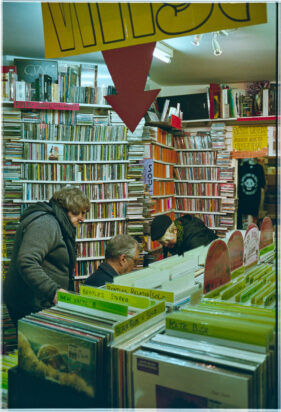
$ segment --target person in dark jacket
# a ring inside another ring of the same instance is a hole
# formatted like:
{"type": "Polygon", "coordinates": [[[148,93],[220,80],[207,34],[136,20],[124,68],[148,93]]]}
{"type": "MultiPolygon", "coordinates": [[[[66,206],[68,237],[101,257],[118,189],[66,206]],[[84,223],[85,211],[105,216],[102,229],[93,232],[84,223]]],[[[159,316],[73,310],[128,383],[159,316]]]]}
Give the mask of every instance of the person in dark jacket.
{"type": "Polygon", "coordinates": [[[76,229],[79,222],[83,222],[86,213],[90,207],[90,202],[84,193],[76,187],[67,186],[54,194],[49,202],[38,202],[26,209],[22,215],[17,229],[14,247],[10,265],[3,287],[3,297],[11,318],[15,323],[19,319],[31,313],[40,311],[57,303],[57,290],[73,290],[73,275],[76,258],[76,247],[75,243],[76,229]]]}
{"type": "Polygon", "coordinates": [[[97,271],[90,275],[88,279],[85,282],[86,285],[98,287],[105,285],[107,283],[114,283],[114,277],[130,272],[133,268],[139,253],[138,242],[129,235],[116,235],[115,237],[111,238],[107,244],[105,254],[105,261],[98,267],[97,271]]]}
{"type": "Polygon", "coordinates": [[[203,245],[207,245],[218,237],[212,230],[205,226],[202,220],[191,215],[187,214],[177,219],[173,222],[169,216],[165,215],[156,216],[152,222],[150,227],[152,241],[158,241],[163,247],[164,258],[170,253],[173,255],[178,254],[180,255],[187,251],[203,245]]]}

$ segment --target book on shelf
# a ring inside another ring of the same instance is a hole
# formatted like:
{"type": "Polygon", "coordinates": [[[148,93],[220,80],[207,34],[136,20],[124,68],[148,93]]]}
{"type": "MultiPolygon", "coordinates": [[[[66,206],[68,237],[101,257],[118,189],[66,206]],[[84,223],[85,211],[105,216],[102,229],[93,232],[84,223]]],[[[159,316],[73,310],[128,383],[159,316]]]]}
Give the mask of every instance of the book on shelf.
{"type": "Polygon", "coordinates": [[[44,101],[52,101],[52,77],[47,74],[44,74],[44,101]]]}
{"type": "Polygon", "coordinates": [[[170,101],[169,99],[165,99],[165,101],[162,112],[161,111],[161,116],[160,121],[165,122],[167,120],[168,112],[170,101]]]}
{"type": "Polygon", "coordinates": [[[47,144],[47,159],[50,160],[63,160],[64,149],[64,145],[62,144],[47,144]]]}
{"type": "Polygon", "coordinates": [[[18,80],[17,67],[12,65],[13,66],[2,66],[2,95],[3,101],[12,101],[16,100],[16,83],[18,80]]]}
{"type": "Polygon", "coordinates": [[[263,89],[262,92],[262,116],[268,116],[269,114],[269,89],[263,89]]]}
{"type": "Polygon", "coordinates": [[[222,117],[220,116],[221,98],[221,88],[220,84],[215,83],[211,83],[209,86],[208,91],[209,95],[210,107],[210,119],[216,119],[222,117]]]}
{"type": "Polygon", "coordinates": [[[26,95],[26,83],[22,81],[16,81],[16,100],[19,101],[23,101],[27,100],[26,95]]]}
{"type": "Polygon", "coordinates": [[[83,87],[90,87],[95,88],[97,83],[98,70],[98,66],[94,64],[81,64],[80,67],[80,86],[83,87]]]}
{"type": "Polygon", "coordinates": [[[222,85],[221,88],[221,100],[220,98],[221,106],[221,111],[220,109],[221,114],[221,118],[225,119],[230,117],[230,112],[229,93],[229,87],[224,85],[222,85]]]}

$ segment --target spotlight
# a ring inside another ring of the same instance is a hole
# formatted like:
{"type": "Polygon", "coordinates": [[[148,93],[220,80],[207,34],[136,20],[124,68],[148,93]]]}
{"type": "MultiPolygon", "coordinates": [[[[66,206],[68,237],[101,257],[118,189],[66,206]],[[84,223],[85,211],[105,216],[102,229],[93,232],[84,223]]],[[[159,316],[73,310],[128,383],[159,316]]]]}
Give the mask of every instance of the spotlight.
{"type": "Polygon", "coordinates": [[[220,47],[219,43],[217,39],[218,35],[218,32],[217,32],[213,33],[212,43],[213,51],[213,52],[215,56],[220,56],[222,53],[222,51],[220,47]]]}
{"type": "Polygon", "coordinates": [[[225,35],[223,36],[228,36],[229,35],[228,31],[224,30],[220,30],[219,33],[220,34],[225,35]]]}
{"type": "Polygon", "coordinates": [[[201,34],[197,35],[196,34],[191,42],[194,46],[199,46],[200,44],[201,39],[203,35],[201,34]]]}

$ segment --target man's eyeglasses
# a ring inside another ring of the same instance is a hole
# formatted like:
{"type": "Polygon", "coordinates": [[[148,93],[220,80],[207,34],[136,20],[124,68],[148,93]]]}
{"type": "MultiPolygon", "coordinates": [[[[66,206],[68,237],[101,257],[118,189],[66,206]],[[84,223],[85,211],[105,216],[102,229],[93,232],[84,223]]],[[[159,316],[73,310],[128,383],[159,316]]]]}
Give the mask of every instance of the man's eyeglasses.
{"type": "Polygon", "coordinates": [[[136,262],[136,258],[129,255],[125,255],[126,257],[132,259],[134,263],[136,262]]]}

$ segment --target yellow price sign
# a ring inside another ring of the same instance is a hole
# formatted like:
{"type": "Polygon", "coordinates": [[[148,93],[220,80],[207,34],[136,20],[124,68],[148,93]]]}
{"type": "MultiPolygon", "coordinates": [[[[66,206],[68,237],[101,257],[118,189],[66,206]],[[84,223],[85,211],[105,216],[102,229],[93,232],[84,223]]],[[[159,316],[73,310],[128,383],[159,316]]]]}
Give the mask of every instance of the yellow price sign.
{"type": "Polygon", "coordinates": [[[252,151],[254,152],[264,148],[268,148],[268,128],[265,126],[255,126],[251,127],[239,126],[233,126],[233,150],[240,151],[252,151]]]}
{"type": "Polygon", "coordinates": [[[124,47],[154,42],[165,39],[240,27],[265,23],[267,22],[266,3],[136,3],[42,3],[42,10],[45,44],[45,58],[56,58],[124,47]]]}

